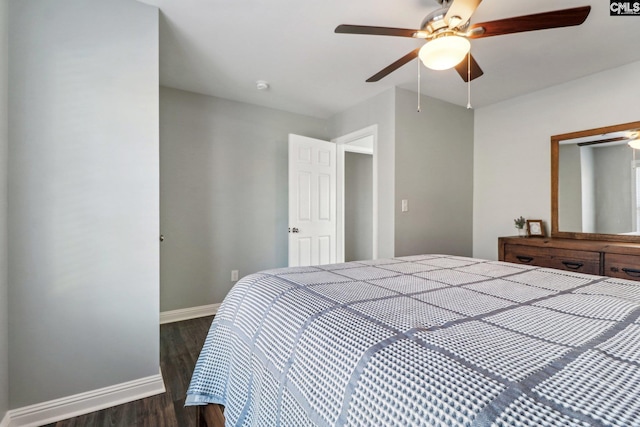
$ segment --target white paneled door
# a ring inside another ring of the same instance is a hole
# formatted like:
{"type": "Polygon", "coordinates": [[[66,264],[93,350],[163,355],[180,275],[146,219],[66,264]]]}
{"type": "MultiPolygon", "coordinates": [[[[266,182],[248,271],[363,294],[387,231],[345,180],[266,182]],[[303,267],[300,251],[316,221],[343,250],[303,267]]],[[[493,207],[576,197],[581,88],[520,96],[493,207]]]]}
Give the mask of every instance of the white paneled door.
{"type": "Polygon", "coordinates": [[[331,142],[290,134],[289,141],[289,266],[303,266],[336,263],[336,145],[331,142]]]}

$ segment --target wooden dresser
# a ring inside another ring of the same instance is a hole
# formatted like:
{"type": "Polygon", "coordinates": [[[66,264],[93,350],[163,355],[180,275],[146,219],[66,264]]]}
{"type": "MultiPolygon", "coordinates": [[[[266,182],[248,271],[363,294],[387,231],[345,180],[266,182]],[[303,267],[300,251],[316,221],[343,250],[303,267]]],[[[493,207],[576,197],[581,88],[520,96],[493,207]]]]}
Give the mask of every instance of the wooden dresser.
{"type": "Polygon", "coordinates": [[[513,237],[500,237],[498,241],[499,249],[499,260],[509,262],[574,271],[578,272],[640,281],[640,244],[593,240],[581,240],[554,238],[513,237]]]}

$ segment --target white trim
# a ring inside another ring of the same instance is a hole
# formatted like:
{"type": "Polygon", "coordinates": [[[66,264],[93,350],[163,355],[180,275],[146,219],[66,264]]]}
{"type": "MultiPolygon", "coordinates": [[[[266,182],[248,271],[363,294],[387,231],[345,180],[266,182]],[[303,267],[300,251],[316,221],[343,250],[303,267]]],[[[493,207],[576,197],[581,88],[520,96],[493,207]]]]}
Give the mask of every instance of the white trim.
{"type": "Polygon", "coordinates": [[[4,419],[0,420],[0,427],[9,427],[10,419],[9,413],[7,412],[3,418],[4,419]]]}
{"type": "Polygon", "coordinates": [[[639,209],[637,173],[637,169],[640,169],[640,160],[635,160],[635,149],[633,153],[634,160],[631,161],[631,182],[632,192],[631,196],[632,200],[631,212],[632,216],[632,232],[640,232],[640,226],[639,222],[640,218],[638,214],[639,209]]]}
{"type": "Polygon", "coordinates": [[[367,127],[332,140],[337,146],[337,234],[336,238],[337,244],[337,263],[344,262],[344,220],[344,195],[345,191],[344,184],[344,163],[345,151],[372,154],[372,164],[373,168],[372,175],[373,187],[372,202],[372,221],[373,225],[372,248],[372,259],[378,259],[378,157],[377,150],[378,140],[378,125],[372,125],[367,127]],[[372,150],[368,150],[360,146],[349,146],[350,143],[367,137],[373,137],[373,146],[372,150]]]}
{"type": "Polygon", "coordinates": [[[373,154],[373,148],[358,146],[352,146],[348,144],[350,143],[346,143],[345,145],[344,143],[343,149],[345,152],[349,152],[374,155],[373,154]]]}
{"type": "MultiPolygon", "coordinates": [[[[95,390],[16,409],[10,410],[5,418],[9,420],[8,427],[35,427],[48,424],[130,402],[166,392],[161,372],[159,374],[95,390]]],[[[4,419],[2,426],[4,427],[4,419]]]]}
{"type": "Polygon", "coordinates": [[[213,304],[200,306],[161,312],[160,315],[160,324],[165,324],[202,317],[210,316],[216,314],[221,303],[213,304]]]}

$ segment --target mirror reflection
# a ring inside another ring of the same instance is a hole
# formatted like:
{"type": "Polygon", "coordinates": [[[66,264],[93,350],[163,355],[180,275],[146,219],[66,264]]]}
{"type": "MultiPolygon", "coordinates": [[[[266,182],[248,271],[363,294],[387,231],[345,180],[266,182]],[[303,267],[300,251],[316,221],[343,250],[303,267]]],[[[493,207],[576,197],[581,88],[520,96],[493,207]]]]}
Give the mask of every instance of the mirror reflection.
{"type": "Polygon", "coordinates": [[[635,146],[640,149],[640,129],[626,129],[626,130],[559,141],[558,154],[558,229],[563,232],[573,232],[626,235],[640,235],[640,150],[632,148],[635,146]]]}

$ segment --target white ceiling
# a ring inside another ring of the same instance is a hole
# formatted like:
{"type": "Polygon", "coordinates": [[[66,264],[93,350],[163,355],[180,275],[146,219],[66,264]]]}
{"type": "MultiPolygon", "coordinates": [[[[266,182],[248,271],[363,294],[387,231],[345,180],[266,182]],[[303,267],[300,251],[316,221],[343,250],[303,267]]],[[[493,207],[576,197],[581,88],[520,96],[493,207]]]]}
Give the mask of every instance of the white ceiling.
{"type": "MultiPolygon", "coordinates": [[[[376,83],[365,83],[366,79],[424,42],[414,39],[364,35],[334,34],[334,28],[340,24],[351,24],[411,28],[418,28],[425,15],[439,7],[435,0],[139,0],[161,9],[160,30],[160,83],[166,86],[323,118],[333,115],[394,86],[417,90],[417,59],[376,83]],[[266,80],[271,85],[268,91],[257,91],[257,80],[266,80]]],[[[593,7],[585,23],[579,26],[472,40],[472,53],[486,74],[471,83],[472,104],[475,108],[640,60],[640,16],[609,17],[608,0],[483,0],[471,20],[471,24],[515,16],[588,5],[593,7]]],[[[423,94],[463,106],[467,105],[467,86],[454,70],[432,71],[422,67],[421,90],[423,94]]]]}

